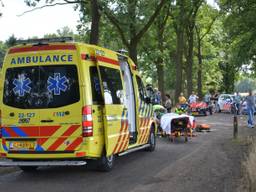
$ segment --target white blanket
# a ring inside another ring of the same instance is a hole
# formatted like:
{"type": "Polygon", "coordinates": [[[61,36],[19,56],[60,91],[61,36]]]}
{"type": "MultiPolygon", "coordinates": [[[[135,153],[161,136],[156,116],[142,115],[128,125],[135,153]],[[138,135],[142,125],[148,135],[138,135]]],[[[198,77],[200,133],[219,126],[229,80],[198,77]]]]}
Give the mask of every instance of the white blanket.
{"type": "Polygon", "coordinates": [[[194,116],[191,116],[183,114],[180,115],[175,113],[166,113],[168,114],[164,114],[161,118],[161,122],[160,123],[163,130],[165,132],[168,134],[171,134],[171,122],[174,118],[175,119],[181,118],[188,117],[191,125],[193,125],[194,120],[195,120],[194,116]]]}

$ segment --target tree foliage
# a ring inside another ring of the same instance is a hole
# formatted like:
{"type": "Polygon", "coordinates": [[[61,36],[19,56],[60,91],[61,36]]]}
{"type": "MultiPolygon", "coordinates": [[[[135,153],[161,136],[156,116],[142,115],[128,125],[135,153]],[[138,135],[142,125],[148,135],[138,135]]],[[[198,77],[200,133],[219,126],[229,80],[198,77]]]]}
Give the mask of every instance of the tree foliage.
{"type": "Polygon", "coordinates": [[[256,16],[256,2],[253,0],[244,0],[240,1],[230,0],[223,0],[219,2],[222,9],[227,15],[227,16],[224,22],[225,28],[228,34],[228,37],[230,41],[231,49],[231,60],[232,64],[239,68],[243,65],[249,65],[255,73],[256,62],[256,58],[255,54],[256,50],[256,28],[255,24],[256,16]]]}
{"type": "MultiPolygon", "coordinates": [[[[138,66],[144,80],[148,80],[163,93],[169,93],[176,98],[181,91],[187,94],[196,89],[201,97],[207,90],[219,90],[227,92],[233,92],[235,82],[239,79],[241,68],[246,69],[249,74],[256,68],[255,59],[255,51],[256,32],[254,23],[256,15],[256,3],[252,0],[243,1],[227,0],[219,0],[220,10],[208,5],[206,0],[181,0],[177,1],[173,0],[109,0],[24,0],[27,5],[32,7],[31,11],[50,6],[55,6],[69,4],[74,4],[76,10],[80,12],[80,21],[77,27],[77,31],[73,32],[67,27],[60,29],[54,34],[45,34],[45,37],[68,36],[73,36],[78,41],[95,44],[115,50],[123,48],[127,49],[129,54],[138,66]]],[[[14,39],[10,38],[8,41],[0,44],[0,49],[3,50],[12,44],[14,39]]]]}

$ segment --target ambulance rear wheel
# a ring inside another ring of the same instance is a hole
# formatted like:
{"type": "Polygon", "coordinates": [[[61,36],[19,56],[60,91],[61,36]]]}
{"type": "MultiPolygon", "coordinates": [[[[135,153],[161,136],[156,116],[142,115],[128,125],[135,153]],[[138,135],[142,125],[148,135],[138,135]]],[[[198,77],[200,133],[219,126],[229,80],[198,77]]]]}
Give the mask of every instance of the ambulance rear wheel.
{"type": "Polygon", "coordinates": [[[146,150],[151,152],[155,150],[156,143],[156,139],[155,132],[154,128],[152,128],[150,133],[149,138],[148,144],[151,145],[147,148],[146,149],[146,150]]]}
{"type": "Polygon", "coordinates": [[[36,171],[38,167],[36,166],[19,166],[20,169],[24,172],[32,172],[36,171]]]}
{"type": "Polygon", "coordinates": [[[106,172],[111,171],[114,165],[115,156],[113,155],[108,156],[108,157],[105,155],[103,155],[99,161],[99,170],[102,171],[106,172]]]}

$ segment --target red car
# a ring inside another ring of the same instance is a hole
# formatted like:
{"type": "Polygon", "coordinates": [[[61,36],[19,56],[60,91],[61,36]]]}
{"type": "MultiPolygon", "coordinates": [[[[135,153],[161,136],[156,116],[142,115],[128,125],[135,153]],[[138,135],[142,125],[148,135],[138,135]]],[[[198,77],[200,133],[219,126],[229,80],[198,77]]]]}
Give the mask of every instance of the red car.
{"type": "Polygon", "coordinates": [[[192,115],[203,115],[207,116],[209,114],[211,115],[212,113],[211,106],[210,106],[205,102],[201,101],[199,102],[195,102],[190,104],[189,107],[190,107],[189,109],[191,110],[189,110],[192,115]]]}

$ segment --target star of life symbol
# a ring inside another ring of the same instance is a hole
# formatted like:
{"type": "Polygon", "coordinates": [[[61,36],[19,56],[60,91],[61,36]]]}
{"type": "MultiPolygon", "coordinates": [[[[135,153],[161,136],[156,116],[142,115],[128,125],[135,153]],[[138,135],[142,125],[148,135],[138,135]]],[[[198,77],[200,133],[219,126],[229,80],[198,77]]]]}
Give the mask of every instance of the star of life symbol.
{"type": "Polygon", "coordinates": [[[48,81],[47,79],[48,86],[47,88],[49,92],[53,92],[55,96],[56,95],[60,95],[62,90],[64,93],[67,89],[67,85],[65,83],[69,80],[65,77],[67,76],[63,76],[61,77],[60,73],[54,73],[54,76],[49,76],[48,81]]]}
{"type": "Polygon", "coordinates": [[[31,87],[29,85],[31,84],[31,80],[28,78],[26,78],[24,74],[20,74],[22,75],[18,75],[18,79],[14,79],[13,81],[13,85],[15,86],[13,89],[14,93],[21,97],[25,95],[25,93],[30,93],[31,87]]]}

